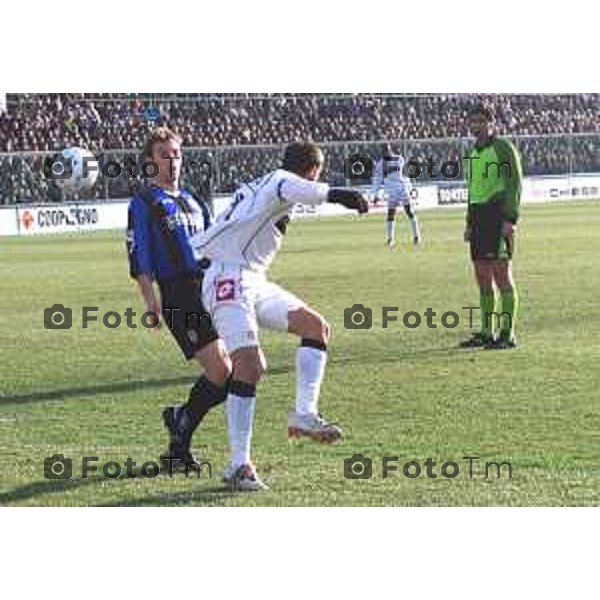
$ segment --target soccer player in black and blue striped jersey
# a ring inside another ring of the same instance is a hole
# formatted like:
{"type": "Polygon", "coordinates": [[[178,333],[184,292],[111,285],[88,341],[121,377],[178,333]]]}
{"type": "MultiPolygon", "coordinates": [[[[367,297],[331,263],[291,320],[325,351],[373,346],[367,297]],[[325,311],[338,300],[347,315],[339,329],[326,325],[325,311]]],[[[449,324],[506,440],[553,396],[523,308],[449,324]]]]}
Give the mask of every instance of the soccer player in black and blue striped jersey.
{"type": "Polygon", "coordinates": [[[231,363],[224,346],[201,300],[203,265],[192,244],[193,237],[207,229],[211,223],[211,214],[205,202],[179,187],[182,164],[181,139],[168,128],[162,127],[154,131],[147,141],[143,156],[158,167],[158,173],[151,185],[144,185],[135,195],[129,204],[128,249],[131,275],[137,282],[147,310],[163,317],[187,360],[196,359],[205,371],[190,391],[188,402],[182,406],[165,408],[163,418],[170,435],[169,451],[161,457],[177,470],[199,467],[190,450],[192,435],[210,409],[225,401],[231,370],[231,363]]]}

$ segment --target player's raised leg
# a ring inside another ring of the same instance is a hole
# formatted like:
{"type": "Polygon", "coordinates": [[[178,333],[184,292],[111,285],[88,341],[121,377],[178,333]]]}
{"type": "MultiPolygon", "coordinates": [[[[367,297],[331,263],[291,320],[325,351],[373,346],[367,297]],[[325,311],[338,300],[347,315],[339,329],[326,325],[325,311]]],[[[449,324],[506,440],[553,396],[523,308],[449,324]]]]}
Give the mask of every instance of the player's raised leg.
{"type": "Polygon", "coordinates": [[[327,349],[330,338],[330,326],[317,312],[308,307],[301,307],[288,313],[288,331],[300,337],[301,341],[296,353],[296,404],[295,409],[290,415],[288,425],[288,437],[307,437],[322,443],[332,443],[342,438],[342,431],[336,424],[328,422],[320,415],[318,407],[321,387],[325,372],[327,361],[327,349]]]}
{"type": "Polygon", "coordinates": [[[342,437],[342,431],[337,425],[330,423],[320,415],[318,406],[321,387],[327,362],[327,349],[330,339],[330,326],[322,316],[293,294],[266,279],[256,283],[256,314],[260,327],[295,335],[300,338],[300,344],[296,352],[296,395],[295,408],[290,414],[288,422],[288,436],[293,437],[307,437],[322,443],[332,443],[342,437]]]}

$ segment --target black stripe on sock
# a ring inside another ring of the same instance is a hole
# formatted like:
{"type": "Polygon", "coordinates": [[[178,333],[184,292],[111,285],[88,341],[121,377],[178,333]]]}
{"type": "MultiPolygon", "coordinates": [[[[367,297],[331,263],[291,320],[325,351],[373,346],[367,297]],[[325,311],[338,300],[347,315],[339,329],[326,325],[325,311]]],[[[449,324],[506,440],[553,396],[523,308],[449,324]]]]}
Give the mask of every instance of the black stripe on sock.
{"type": "Polygon", "coordinates": [[[233,394],[237,396],[247,398],[251,398],[256,396],[256,385],[250,384],[235,380],[231,380],[229,387],[229,393],[233,394]]]}
{"type": "Polygon", "coordinates": [[[187,406],[193,414],[201,418],[212,408],[224,402],[227,396],[227,386],[220,387],[208,380],[206,376],[201,376],[191,390],[187,406]]]}
{"type": "Polygon", "coordinates": [[[327,345],[323,342],[316,340],[305,338],[301,339],[301,347],[306,347],[316,349],[325,352],[327,351],[327,345]]]}

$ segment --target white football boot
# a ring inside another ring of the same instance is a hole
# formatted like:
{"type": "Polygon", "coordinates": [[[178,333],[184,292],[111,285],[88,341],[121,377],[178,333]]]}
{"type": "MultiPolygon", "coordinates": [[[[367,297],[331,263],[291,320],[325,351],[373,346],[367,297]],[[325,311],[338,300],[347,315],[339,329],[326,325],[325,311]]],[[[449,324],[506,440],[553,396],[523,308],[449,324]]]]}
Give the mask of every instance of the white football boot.
{"type": "Polygon", "coordinates": [[[232,491],[248,492],[263,491],[270,489],[265,483],[261,481],[256,472],[255,466],[250,463],[235,468],[230,462],[225,468],[223,476],[223,480],[232,491]]]}
{"type": "Polygon", "coordinates": [[[288,438],[296,438],[307,437],[320,443],[331,444],[341,439],[343,435],[341,428],[333,423],[329,423],[318,414],[299,415],[293,410],[290,414],[288,422],[288,438]]]}

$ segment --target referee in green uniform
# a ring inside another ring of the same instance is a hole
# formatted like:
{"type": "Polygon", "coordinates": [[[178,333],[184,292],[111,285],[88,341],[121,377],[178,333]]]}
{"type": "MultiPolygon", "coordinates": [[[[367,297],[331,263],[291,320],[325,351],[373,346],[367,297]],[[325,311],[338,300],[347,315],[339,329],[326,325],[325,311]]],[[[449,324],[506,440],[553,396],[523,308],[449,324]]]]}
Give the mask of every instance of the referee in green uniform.
{"type": "Polygon", "coordinates": [[[465,241],[470,243],[471,255],[480,292],[481,330],[464,343],[461,347],[482,347],[488,349],[516,349],[515,328],[518,304],[518,296],[512,272],[512,263],[516,227],[519,217],[522,182],[522,170],[520,158],[516,149],[509,141],[495,137],[494,113],[485,106],[478,106],[469,114],[469,126],[476,139],[475,145],[466,159],[469,163],[466,168],[468,184],[469,200],[465,241]],[[500,301],[497,306],[496,290],[498,290],[500,301]]]}

